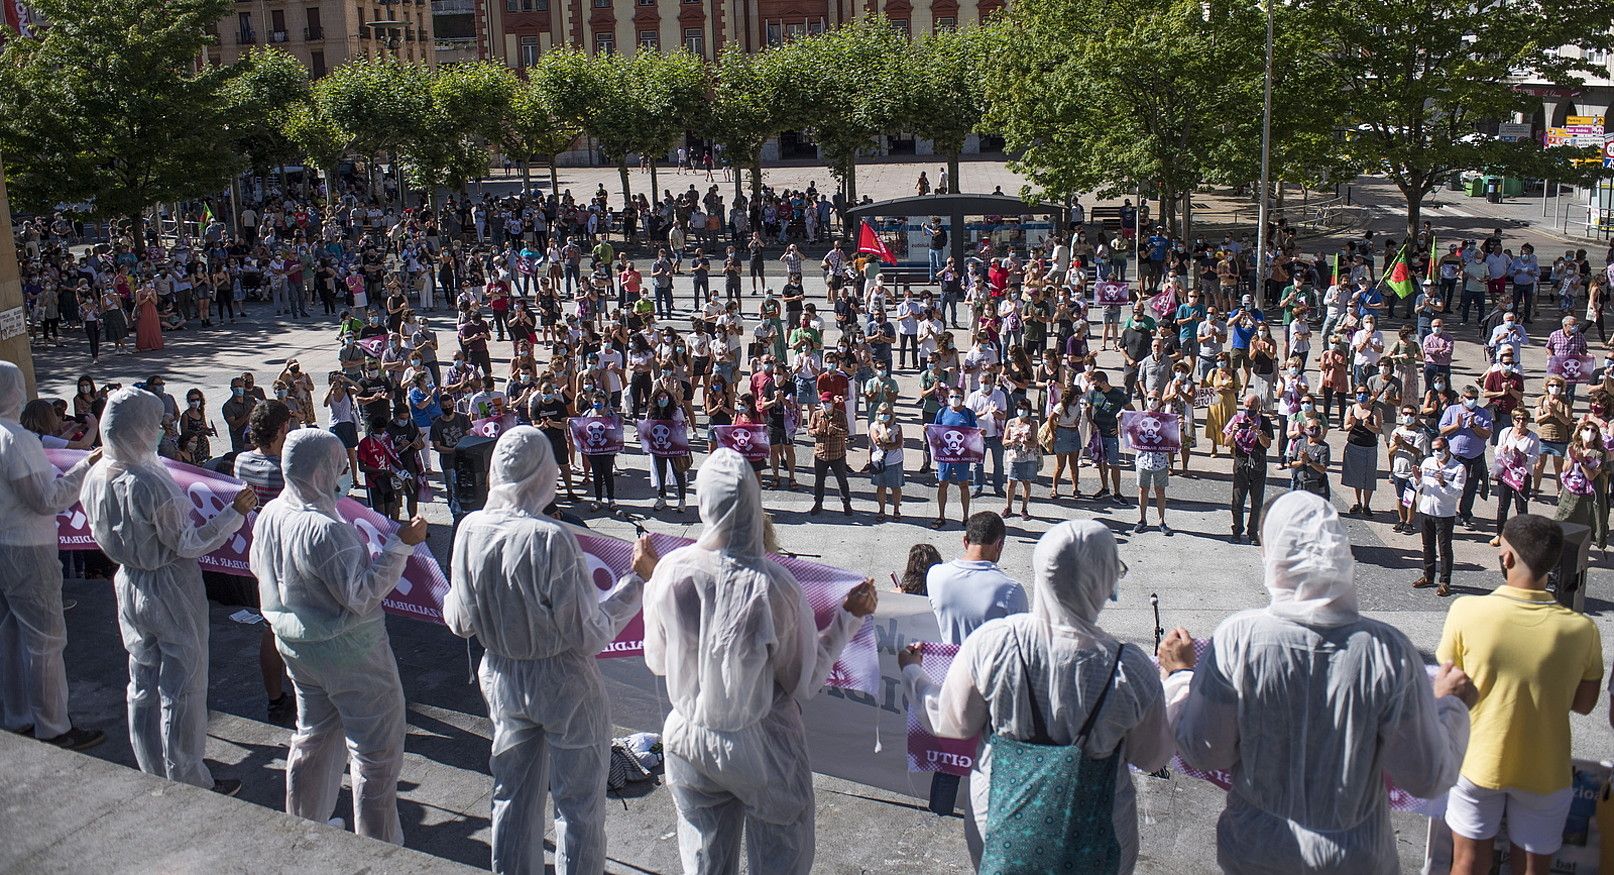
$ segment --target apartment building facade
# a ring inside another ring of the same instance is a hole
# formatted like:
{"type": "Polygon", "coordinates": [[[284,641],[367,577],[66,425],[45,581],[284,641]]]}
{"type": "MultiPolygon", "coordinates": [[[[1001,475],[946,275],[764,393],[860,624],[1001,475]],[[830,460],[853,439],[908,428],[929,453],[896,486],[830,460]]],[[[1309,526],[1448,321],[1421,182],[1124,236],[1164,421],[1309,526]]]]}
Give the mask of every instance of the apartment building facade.
{"type": "Polygon", "coordinates": [[[406,62],[436,63],[432,4],[425,0],[238,0],[231,14],[216,27],[216,44],[208,48],[209,58],[216,63],[231,64],[256,46],[269,46],[285,50],[307,65],[311,78],[318,78],[333,68],[353,58],[392,56],[406,62]]]}

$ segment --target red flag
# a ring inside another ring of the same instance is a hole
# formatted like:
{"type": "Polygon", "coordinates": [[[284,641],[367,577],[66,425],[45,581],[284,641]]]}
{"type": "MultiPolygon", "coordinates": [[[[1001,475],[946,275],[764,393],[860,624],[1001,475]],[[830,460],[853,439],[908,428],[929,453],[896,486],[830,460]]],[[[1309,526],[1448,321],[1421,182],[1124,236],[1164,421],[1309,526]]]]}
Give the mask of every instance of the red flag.
{"type": "Polygon", "coordinates": [[[883,264],[896,264],[897,260],[889,247],[877,234],[867,219],[861,221],[856,252],[861,253],[870,253],[876,255],[883,264]]]}

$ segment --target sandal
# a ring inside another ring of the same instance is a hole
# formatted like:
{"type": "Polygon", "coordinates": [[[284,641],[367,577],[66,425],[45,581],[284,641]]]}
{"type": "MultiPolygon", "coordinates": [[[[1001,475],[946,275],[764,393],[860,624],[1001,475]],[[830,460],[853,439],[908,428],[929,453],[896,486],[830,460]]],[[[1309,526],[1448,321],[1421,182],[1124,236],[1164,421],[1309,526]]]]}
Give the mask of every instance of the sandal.
{"type": "Polygon", "coordinates": [[[1443,583],[1436,588],[1435,595],[1439,597],[1449,597],[1451,594],[1449,584],[1443,583]]]}
{"type": "Polygon", "coordinates": [[[939,518],[930,523],[930,528],[937,530],[944,528],[946,520],[939,518]]]}
{"type": "Polygon", "coordinates": [[[1416,589],[1427,588],[1435,584],[1426,577],[1421,577],[1412,584],[1412,588],[1416,589]]]}

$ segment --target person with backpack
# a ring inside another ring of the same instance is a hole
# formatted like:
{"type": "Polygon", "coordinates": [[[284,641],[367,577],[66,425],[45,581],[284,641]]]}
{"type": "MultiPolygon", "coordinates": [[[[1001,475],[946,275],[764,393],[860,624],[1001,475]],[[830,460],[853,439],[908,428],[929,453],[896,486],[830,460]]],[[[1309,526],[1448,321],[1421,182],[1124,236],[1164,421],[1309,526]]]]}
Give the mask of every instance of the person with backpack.
{"type": "Polygon", "coordinates": [[[1135,793],[1127,764],[1146,772],[1163,768],[1174,752],[1160,674],[1145,650],[1119,641],[1096,622],[1124,573],[1112,532],[1096,520],[1059,523],[1039,540],[1032,557],[1038,596],[1030,611],[987,621],[965,639],[940,686],[924,675],[918,644],[898,652],[907,692],[927,730],[940,737],[984,739],[969,780],[973,820],[985,844],[970,843],[971,858],[981,873],[1017,871],[1133,871],[1138,851],[1135,793]]]}

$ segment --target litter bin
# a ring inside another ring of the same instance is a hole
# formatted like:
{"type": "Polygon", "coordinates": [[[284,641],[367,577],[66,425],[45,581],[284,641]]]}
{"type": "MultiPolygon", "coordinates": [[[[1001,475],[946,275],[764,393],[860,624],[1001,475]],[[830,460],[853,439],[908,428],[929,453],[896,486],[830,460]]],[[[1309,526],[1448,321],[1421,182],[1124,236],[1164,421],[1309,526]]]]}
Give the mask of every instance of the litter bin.
{"type": "Polygon", "coordinates": [[[1504,177],[1501,181],[1501,192],[1504,197],[1519,197],[1523,196],[1524,190],[1524,179],[1515,177],[1504,177]]]}
{"type": "Polygon", "coordinates": [[[1502,199],[1502,178],[1494,176],[1486,176],[1484,179],[1484,195],[1487,202],[1494,203],[1500,203],[1502,199]]]}
{"type": "Polygon", "coordinates": [[[1465,187],[1465,194],[1469,197],[1478,197],[1483,196],[1485,191],[1483,177],[1475,176],[1466,180],[1465,187]]]}
{"type": "Polygon", "coordinates": [[[1461,172],[1459,171],[1452,172],[1448,181],[1448,188],[1452,191],[1463,191],[1464,185],[1461,172]]]}
{"type": "Polygon", "coordinates": [[[1560,523],[1563,534],[1563,545],[1558,565],[1549,575],[1549,585],[1557,602],[1578,612],[1584,613],[1585,586],[1589,564],[1591,540],[1591,530],[1588,526],[1570,523],[1560,523]]]}

